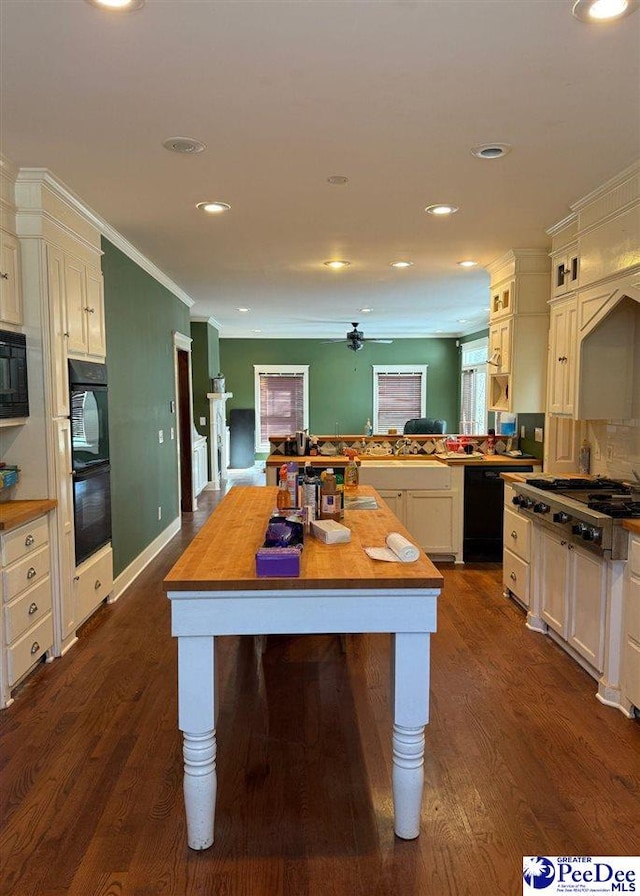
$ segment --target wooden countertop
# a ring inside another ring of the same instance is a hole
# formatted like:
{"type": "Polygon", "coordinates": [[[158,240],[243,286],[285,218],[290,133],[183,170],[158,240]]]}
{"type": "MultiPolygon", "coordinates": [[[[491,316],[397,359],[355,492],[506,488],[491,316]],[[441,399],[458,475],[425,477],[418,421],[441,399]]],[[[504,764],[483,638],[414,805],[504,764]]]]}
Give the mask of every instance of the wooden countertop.
{"type": "Polygon", "coordinates": [[[57,501],[53,499],[34,499],[32,500],[15,500],[0,503],[0,531],[7,531],[29,522],[44,514],[49,512],[57,506],[57,501]]]}
{"type": "Polygon", "coordinates": [[[626,519],[622,521],[622,527],[635,535],[640,535],[640,520],[626,519]]]}
{"type": "MultiPolygon", "coordinates": [[[[457,466],[461,465],[486,466],[502,465],[507,466],[529,464],[537,468],[541,467],[542,461],[536,458],[516,457],[501,455],[485,455],[481,457],[468,457],[464,454],[457,457],[443,457],[436,455],[426,455],[364,455],[357,457],[362,464],[366,464],[370,461],[408,461],[414,463],[429,461],[436,461],[443,464],[457,466]]],[[[342,455],[318,455],[314,456],[282,455],[271,454],[265,461],[266,465],[278,467],[285,463],[296,462],[301,466],[345,466],[349,459],[342,455]]]]}
{"type": "Polygon", "coordinates": [[[443,578],[424,552],[420,551],[420,558],[412,563],[373,561],[362,548],[372,546],[383,547],[388,532],[399,532],[415,544],[413,539],[371,486],[360,486],[357,494],[376,497],[378,509],[346,510],[343,522],[351,531],[351,542],[344,544],[325,545],[310,535],[306,536],[301,559],[301,575],[295,578],[257,577],[255,571],[255,552],[262,546],[269,519],[274,509],[277,489],[273,487],[235,486],[227,494],[164,580],[164,591],[222,590],[227,591],[245,590],[344,589],[442,588],[443,578]]]}

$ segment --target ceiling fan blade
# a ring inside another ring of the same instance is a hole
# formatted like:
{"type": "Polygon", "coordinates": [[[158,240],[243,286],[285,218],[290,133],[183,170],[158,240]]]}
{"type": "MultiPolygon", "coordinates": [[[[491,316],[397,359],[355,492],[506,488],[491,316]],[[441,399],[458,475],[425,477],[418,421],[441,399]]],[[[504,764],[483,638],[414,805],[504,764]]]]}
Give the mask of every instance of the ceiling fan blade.
{"type": "Polygon", "coordinates": [[[394,340],[390,339],[365,338],[365,341],[370,342],[380,343],[387,344],[392,344],[394,340]]]}

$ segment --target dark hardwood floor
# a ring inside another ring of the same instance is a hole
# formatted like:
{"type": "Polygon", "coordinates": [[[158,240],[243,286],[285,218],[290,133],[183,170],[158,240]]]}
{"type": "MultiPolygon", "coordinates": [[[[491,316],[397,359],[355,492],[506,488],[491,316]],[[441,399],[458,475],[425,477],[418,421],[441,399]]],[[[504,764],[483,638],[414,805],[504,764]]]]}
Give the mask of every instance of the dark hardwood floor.
{"type": "Polygon", "coordinates": [[[200,854],[187,849],[183,808],[181,740],[176,723],[176,645],[170,634],[169,603],[161,588],[162,579],[216,503],[216,493],[204,493],[200,512],[185,517],[182,531],[114,605],[102,607],[82,629],[79,642],[65,657],[38,668],[0,717],[2,736],[0,758],[0,895],[5,896],[387,896],[516,896],[521,893],[522,855],[640,855],[640,723],[596,701],[594,681],[547,638],[526,630],[522,612],[502,596],[499,565],[447,568],[432,656],[431,720],[427,730],[426,776],[421,837],[408,843],[394,838],[390,786],[389,637],[349,635],[345,654],[334,636],[271,637],[261,658],[251,638],[223,638],[220,665],[221,711],[218,728],[218,802],[215,846],[200,854]]]}

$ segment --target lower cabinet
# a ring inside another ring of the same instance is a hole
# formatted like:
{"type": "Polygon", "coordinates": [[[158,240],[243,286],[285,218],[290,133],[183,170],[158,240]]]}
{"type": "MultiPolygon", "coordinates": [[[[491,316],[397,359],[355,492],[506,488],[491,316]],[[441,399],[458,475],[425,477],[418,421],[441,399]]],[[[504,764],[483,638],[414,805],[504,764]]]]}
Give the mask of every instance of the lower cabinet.
{"type": "Polygon", "coordinates": [[[107,545],[76,568],[74,580],[75,611],[78,625],[85,621],[108,596],[113,588],[113,576],[112,553],[111,545],[107,545]]]}
{"type": "Polygon", "coordinates": [[[624,614],[623,661],[623,695],[636,708],[640,709],[640,535],[630,535],[624,594],[625,609],[624,614]]]}
{"type": "Polygon", "coordinates": [[[205,487],[208,481],[207,439],[203,436],[194,437],[193,446],[193,485],[194,499],[198,496],[205,487]]]}
{"type": "Polygon", "coordinates": [[[582,657],[597,671],[602,672],[604,665],[607,589],[606,564],[602,559],[567,542],[553,533],[540,529],[538,536],[538,555],[535,567],[536,573],[535,587],[543,620],[582,657]]]}
{"type": "Polygon", "coordinates": [[[377,489],[380,495],[393,513],[408,530],[419,546],[430,556],[452,556],[459,557],[461,553],[459,510],[459,493],[455,490],[393,490],[377,489]]]}
{"type": "Polygon", "coordinates": [[[504,547],[503,562],[503,587],[524,606],[529,608],[530,598],[531,521],[514,512],[511,508],[511,500],[512,490],[505,487],[505,497],[509,499],[505,504],[503,528],[503,543],[504,547]]]}
{"type": "Polygon", "coordinates": [[[48,517],[44,515],[31,522],[16,528],[0,537],[1,626],[0,698],[2,707],[11,704],[11,691],[53,646],[52,593],[51,586],[48,517]]]}

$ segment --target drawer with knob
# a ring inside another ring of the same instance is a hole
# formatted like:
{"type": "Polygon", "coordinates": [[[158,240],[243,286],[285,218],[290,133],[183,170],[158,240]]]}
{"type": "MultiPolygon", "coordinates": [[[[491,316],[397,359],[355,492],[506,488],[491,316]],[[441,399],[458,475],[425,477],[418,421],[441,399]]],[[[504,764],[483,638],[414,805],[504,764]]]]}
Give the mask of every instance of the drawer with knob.
{"type": "Polygon", "coordinates": [[[111,592],[113,588],[112,550],[109,545],[77,568],[74,581],[76,600],[76,617],[79,623],[85,620],[111,592]]]}
{"type": "Polygon", "coordinates": [[[33,587],[5,606],[4,610],[5,630],[5,639],[8,644],[14,642],[51,611],[52,605],[50,578],[46,577],[33,587]]]}
{"type": "Polygon", "coordinates": [[[2,565],[7,566],[24,557],[34,553],[48,543],[48,519],[44,515],[30,524],[21,526],[3,536],[2,541],[2,565]]]}
{"type": "Polygon", "coordinates": [[[516,555],[509,550],[505,548],[503,558],[503,585],[527,607],[529,606],[530,596],[530,570],[529,563],[516,555]]]}
{"type": "Polygon", "coordinates": [[[503,535],[503,540],[504,548],[509,550],[525,561],[530,561],[531,541],[531,524],[529,520],[505,506],[504,516],[503,535]]]}
{"type": "Polygon", "coordinates": [[[53,642],[53,628],[52,615],[49,611],[41,621],[15,642],[7,648],[7,663],[8,683],[10,687],[16,684],[20,679],[50,648],[53,642]]]}
{"type": "Polygon", "coordinates": [[[24,590],[36,584],[41,580],[49,575],[50,565],[50,557],[48,545],[45,545],[33,554],[29,554],[3,571],[4,584],[3,591],[5,603],[16,597],[24,590]]]}

